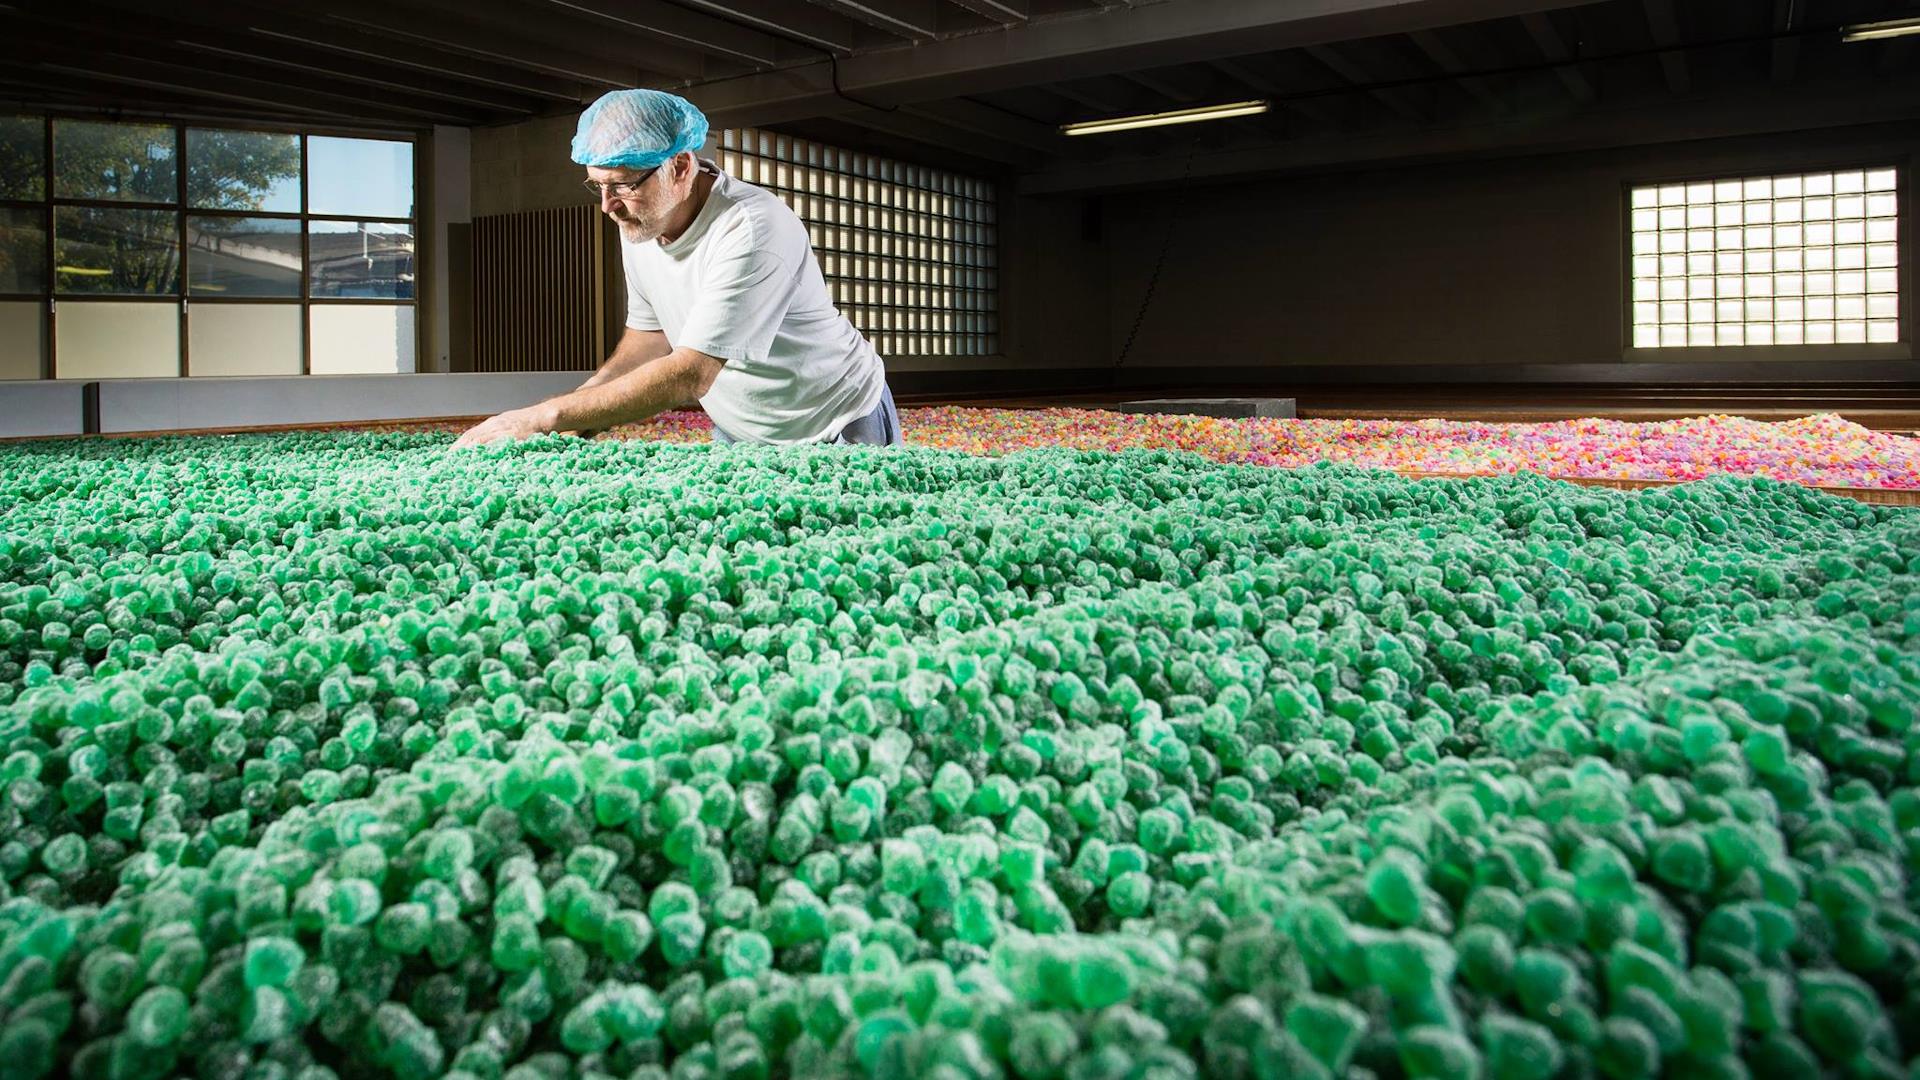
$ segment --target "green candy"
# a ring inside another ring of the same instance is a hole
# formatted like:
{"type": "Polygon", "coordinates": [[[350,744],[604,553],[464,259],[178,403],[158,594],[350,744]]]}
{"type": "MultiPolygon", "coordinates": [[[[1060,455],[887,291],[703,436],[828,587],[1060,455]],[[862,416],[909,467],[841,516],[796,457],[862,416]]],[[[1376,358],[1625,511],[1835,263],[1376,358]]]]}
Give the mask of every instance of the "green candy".
{"type": "Polygon", "coordinates": [[[1123,917],[1135,917],[1144,913],[1151,902],[1153,887],[1151,878],[1141,871],[1130,871],[1114,877],[1107,887],[1105,896],[1109,907],[1117,915],[1123,917]]]}
{"type": "Polygon", "coordinates": [[[1571,963],[1559,954],[1541,948],[1525,948],[1517,951],[1513,971],[1514,996],[1537,1018],[1555,1015],[1573,998],[1581,984],[1577,972],[1571,963]]]}
{"type": "Polygon", "coordinates": [[[374,926],[374,938],[381,948],[393,953],[412,954],[426,949],[432,938],[432,916],[426,905],[419,903],[404,903],[388,907],[381,912],[374,926]]]}
{"type": "Polygon", "coordinates": [[[1866,1049],[1881,1022],[1873,995],[1863,986],[1842,975],[1802,977],[1797,1018],[1798,1030],[1809,1046],[1831,1063],[1850,1061],[1866,1049]]]}
{"type": "Polygon", "coordinates": [[[1309,993],[1288,1008],[1285,1018],[1286,1029],[1328,1070],[1337,1075],[1345,1072],[1362,1037],[1368,1029],[1368,1016],[1353,1005],[1339,999],[1309,993]]]}
{"type": "Polygon", "coordinates": [[[1713,861],[1707,839],[1695,830],[1675,830],[1656,838],[1651,846],[1652,870],[1660,880],[1690,892],[1703,892],[1713,884],[1713,861]]]}
{"type": "Polygon", "coordinates": [[[80,977],[81,988],[89,1000],[98,1006],[107,1009],[121,1008],[140,988],[139,965],[135,957],[119,949],[103,948],[88,955],[83,962],[80,977]]]}
{"type": "Polygon", "coordinates": [[[84,840],[78,834],[69,834],[55,838],[42,849],[41,858],[47,870],[57,876],[69,876],[84,872],[88,865],[88,854],[84,840]]]}
{"type": "Polygon", "coordinates": [[[958,763],[949,761],[942,764],[935,774],[931,788],[932,797],[936,805],[949,814],[960,812],[972,799],[976,786],[972,775],[958,763]]]}
{"type": "Polygon", "coordinates": [[[771,965],[774,955],[772,946],[764,935],[753,932],[735,934],[730,938],[722,958],[723,969],[730,978],[753,977],[766,971],[771,965]]]}
{"type": "Polygon", "coordinates": [[[1446,940],[1418,931],[1405,931],[1383,936],[1364,945],[1365,963],[1371,981],[1395,996],[1411,996],[1420,994],[1451,979],[1458,961],[1454,948],[1446,940]]]}
{"type": "Polygon", "coordinates": [[[126,1030],[129,1037],[142,1046],[157,1048],[168,1046],[178,1041],[187,1029],[189,1020],[189,1000],[183,992],[172,986],[155,986],[144,991],[133,1002],[127,1013],[126,1030]]]}
{"type": "Polygon", "coordinates": [[[1402,1032],[1399,1039],[1399,1056],[1410,1077],[1430,1077],[1451,1080],[1479,1080],[1483,1072],[1483,1062],[1480,1050],[1463,1035],[1445,1028],[1432,1026],[1416,1026],[1402,1032]]]}
{"type": "Polygon", "coordinates": [[[1417,923],[1421,916],[1424,890],[1419,864],[1405,852],[1397,849],[1390,849],[1373,864],[1366,875],[1366,894],[1385,919],[1394,925],[1408,926],[1417,923]]]}
{"type": "Polygon", "coordinates": [[[1486,993],[1503,994],[1512,986],[1515,955],[1510,940],[1495,927],[1475,924],[1464,929],[1454,941],[1460,975],[1472,987],[1486,993]]]}
{"type": "Polygon", "coordinates": [[[261,937],[250,940],[246,945],[244,977],[248,988],[284,987],[297,975],[306,961],[306,952],[296,941],[285,937],[261,937]]]}
{"type": "Polygon", "coordinates": [[[1480,1022],[1480,1036],[1485,1052],[1486,1074],[1490,1080],[1548,1080],[1559,1072],[1565,1059],[1560,1043],[1548,1029],[1534,1022],[1504,1014],[1490,1014],[1480,1022]]]}
{"type": "Polygon", "coordinates": [[[0,1060],[24,1076],[559,1077],[1408,1075],[1458,1077],[1899,1075],[1911,1007],[1895,990],[1917,925],[1906,856],[1919,827],[1920,517],[1752,479],[1622,493],[1517,476],[1425,483],[1340,467],[1274,470],[1174,453],[726,447],[547,438],[452,454],[442,433],[410,432],[24,443],[0,448],[0,1060]]]}
{"type": "Polygon", "coordinates": [[[1661,1061],[1660,1051],[1653,1035],[1637,1022],[1623,1017],[1610,1017],[1602,1024],[1601,1039],[1595,1050],[1594,1063],[1603,1074],[1616,1080],[1630,1080],[1657,1075],[1661,1061]]]}

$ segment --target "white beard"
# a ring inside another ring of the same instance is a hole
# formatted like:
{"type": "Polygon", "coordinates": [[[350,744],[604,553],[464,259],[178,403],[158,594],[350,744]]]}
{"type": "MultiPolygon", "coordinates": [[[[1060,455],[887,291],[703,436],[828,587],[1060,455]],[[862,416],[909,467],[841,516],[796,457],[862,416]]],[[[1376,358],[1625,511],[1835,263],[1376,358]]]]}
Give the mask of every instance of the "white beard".
{"type": "Polygon", "coordinates": [[[657,232],[649,231],[642,223],[629,219],[621,219],[615,218],[615,222],[620,231],[623,238],[627,243],[634,244],[642,243],[657,236],[657,232]]]}

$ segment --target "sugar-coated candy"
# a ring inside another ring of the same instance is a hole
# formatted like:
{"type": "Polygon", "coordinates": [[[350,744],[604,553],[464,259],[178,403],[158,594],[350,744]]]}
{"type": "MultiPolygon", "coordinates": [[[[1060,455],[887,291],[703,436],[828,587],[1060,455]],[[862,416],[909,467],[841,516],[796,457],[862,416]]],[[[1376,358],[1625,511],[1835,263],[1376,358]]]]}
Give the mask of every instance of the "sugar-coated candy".
{"type": "MultiPolygon", "coordinates": [[[[1805,482],[1913,486],[1911,448],[1825,418],[1776,428],[1719,418],[1665,425],[1365,425],[920,411],[917,449],[761,448],[550,438],[455,454],[440,433],[330,434],[33,443],[0,450],[0,1073],[25,1077],[543,1080],[807,1076],[1199,1077],[1903,1076],[1916,1068],[1920,950],[1920,513],[1828,497],[1805,482]],[[1728,478],[1628,494],[1518,476],[1429,483],[1314,459],[1409,468],[1728,478]]],[[[704,435],[672,417],[629,434],[704,435]]]]}
{"type": "MultiPolygon", "coordinates": [[[[1053,446],[1088,451],[1169,450],[1195,453],[1226,463],[1303,468],[1323,461],[1421,474],[1492,475],[1530,472],[1557,477],[1666,482],[1694,480],[1720,475],[1757,476],[1801,484],[1850,488],[1920,489],[1920,442],[1893,432],[1871,430],[1831,413],[1778,422],[1764,422],[1725,414],[1649,422],[1589,418],[1535,423],[1442,420],[1298,419],[1222,419],[1192,415],[1127,414],[1088,408],[1003,409],[947,407],[902,410],[902,430],[909,445],[991,454],[1053,446]]],[[[712,424],[698,412],[673,412],[617,431],[622,438],[704,443],[712,424]]],[[[1730,528],[1726,518],[1708,513],[1701,527],[1717,535],[1730,528]]]]}

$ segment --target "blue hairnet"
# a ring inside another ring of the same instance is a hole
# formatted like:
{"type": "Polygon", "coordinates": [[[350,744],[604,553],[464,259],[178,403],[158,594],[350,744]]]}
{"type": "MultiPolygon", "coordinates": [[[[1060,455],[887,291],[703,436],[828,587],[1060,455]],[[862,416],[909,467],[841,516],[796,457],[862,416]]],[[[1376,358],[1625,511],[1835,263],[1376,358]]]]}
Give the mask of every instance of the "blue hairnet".
{"type": "Polygon", "coordinates": [[[672,94],[642,88],[607,92],[582,113],[571,146],[572,160],[579,165],[609,168],[645,169],[656,166],[683,151],[697,150],[705,143],[709,129],[706,118],[691,102],[672,94]]]}

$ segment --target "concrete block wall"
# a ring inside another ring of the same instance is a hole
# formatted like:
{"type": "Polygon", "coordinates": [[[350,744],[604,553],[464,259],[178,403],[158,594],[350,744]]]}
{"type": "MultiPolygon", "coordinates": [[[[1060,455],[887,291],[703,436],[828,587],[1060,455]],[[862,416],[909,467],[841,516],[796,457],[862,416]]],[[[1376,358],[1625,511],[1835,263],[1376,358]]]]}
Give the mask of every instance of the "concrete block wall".
{"type": "MultiPolygon", "coordinates": [[[[1920,153],[1911,123],[1783,133],[1579,152],[1210,184],[1202,188],[1108,196],[1104,271],[1113,285],[1106,333],[1118,343],[1138,319],[1141,331],[1125,367],[1150,366],[1186,371],[1221,368],[1264,369],[1283,379],[1296,368],[1353,369],[1534,365],[1559,371],[1601,365],[1691,362],[1702,375],[1744,364],[1872,362],[1905,379],[1917,360],[1911,340],[1884,345],[1631,350],[1625,195],[1630,186],[1690,178],[1723,178],[1890,163],[1910,172],[1920,153]],[[1156,266],[1160,269],[1144,319],[1140,314],[1156,266]]],[[[1902,258],[1903,326],[1912,326],[1913,260],[1902,258]]],[[[1915,235],[1911,221],[1903,221],[1903,242],[1915,235]]]]}
{"type": "Polygon", "coordinates": [[[471,206],[474,217],[580,205],[591,200],[580,184],[584,172],[570,160],[570,147],[578,116],[572,113],[504,126],[474,129],[472,140],[474,186],[471,206]]]}

